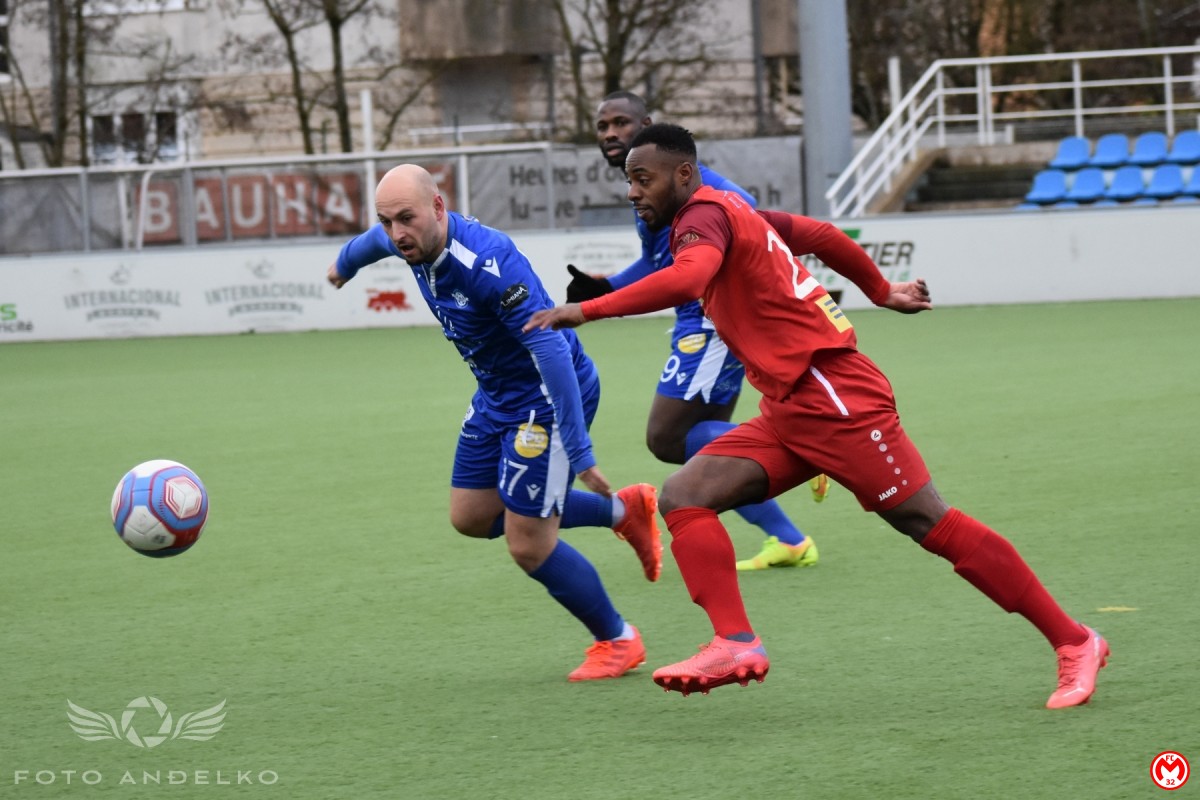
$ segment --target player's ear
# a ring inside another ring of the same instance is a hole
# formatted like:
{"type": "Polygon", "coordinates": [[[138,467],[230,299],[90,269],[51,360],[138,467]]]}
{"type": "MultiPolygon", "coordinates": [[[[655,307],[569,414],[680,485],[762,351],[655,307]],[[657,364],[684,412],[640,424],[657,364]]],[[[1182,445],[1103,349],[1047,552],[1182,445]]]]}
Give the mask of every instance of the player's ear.
{"type": "Polygon", "coordinates": [[[435,216],[439,221],[445,215],[446,209],[444,198],[439,194],[434,194],[433,205],[435,212],[435,216]]]}
{"type": "Polygon", "coordinates": [[[690,161],[685,159],[680,161],[676,173],[681,185],[689,185],[696,171],[696,165],[690,161]]]}

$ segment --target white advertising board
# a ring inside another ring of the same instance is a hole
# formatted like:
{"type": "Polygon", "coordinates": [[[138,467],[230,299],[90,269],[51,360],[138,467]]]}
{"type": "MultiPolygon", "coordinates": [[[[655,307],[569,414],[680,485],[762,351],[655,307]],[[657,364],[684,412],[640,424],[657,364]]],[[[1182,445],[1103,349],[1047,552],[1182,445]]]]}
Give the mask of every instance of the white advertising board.
{"type": "MultiPolygon", "coordinates": [[[[384,327],[435,324],[417,289],[411,269],[399,258],[389,258],[363,270],[340,291],[326,283],[326,271],[339,252],[338,241],[302,245],[180,248],[0,259],[0,342],[384,327]]],[[[552,297],[564,299],[568,263],[596,273],[611,273],[634,261],[641,249],[636,235],[631,228],[563,234],[525,234],[516,241],[544,278],[552,297]]]]}

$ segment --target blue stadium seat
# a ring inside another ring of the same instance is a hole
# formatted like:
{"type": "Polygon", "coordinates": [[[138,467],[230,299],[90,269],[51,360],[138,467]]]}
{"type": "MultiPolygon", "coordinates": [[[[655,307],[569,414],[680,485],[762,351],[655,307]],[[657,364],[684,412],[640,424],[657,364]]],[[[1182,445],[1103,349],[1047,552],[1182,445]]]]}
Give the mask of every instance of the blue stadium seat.
{"type": "Polygon", "coordinates": [[[1200,203],[1200,197],[1197,197],[1189,195],[1181,195],[1176,197],[1171,201],[1175,204],[1195,204],[1200,203]]]}
{"type": "Polygon", "coordinates": [[[1191,169],[1191,174],[1184,187],[1183,194],[1189,196],[1200,196],[1200,167],[1191,169]]]}
{"type": "Polygon", "coordinates": [[[1172,163],[1187,164],[1195,164],[1200,163],[1200,130],[1184,130],[1175,135],[1167,160],[1172,163]]]}
{"type": "Polygon", "coordinates": [[[1128,162],[1129,156],[1129,144],[1128,139],[1124,134],[1114,133],[1103,136],[1098,140],[1095,151],[1089,161],[1089,165],[1104,168],[1116,168],[1128,162]]]}
{"type": "Polygon", "coordinates": [[[1039,172],[1035,175],[1032,188],[1025,197],[1025,201],[1045,205],[1053,203],[1063,199],[1067,191],[1066,173],[1061,170],[1047,169],[1039,172]]]}
{"type": "Polygon", "coordinates": [[[1070,200],[1063,200],[1052,205],[1051,208],[1056,209],[1073,209],[1081,207],[1078,202],[1070,200]]]}
{"type": "Polygon", "coordinates": [[[1134,143],[1132,152],[1127,163],[1142,166],[1154,166],[1166,161],[1168,153],[1168,144],[1166,135],[1160,132],[1147,132],[1138,136],[1134,143]]]}
{"type": "Polygon", "coordinates": [[[1164,164],[1156,167],[1143,194],[1147,197],[1158,199],[1168,199],[1183,193],[1185,187],[1182,169],[1179,164],[1164,164]]]}
{"type": "Polygon", "coordinates": [[[1117,169],[1105,194],[1106,198],[1117,201],[1129,201],[1141,196],[1145,188],[1145,182],[1142,167],[1127,165],[1117,169]]]}
{"type": "Polygon", "coordinates": [[[1139,197],[1132,202],[1131,205],[1138,206],[1157,206],[1158,202],[1155,198],[1149,197],[1139,197]]]}
{"type": "Polygon", "coordinates": [[[1083,203],[1091,203],[1104,197],[1107,186],[1104,171],[1096,167],[1087,167],[1075,173],[1072,185],[1065,195],[1065,199],[1083,203]]]}
{"type": "Polygon", "coordinates": [[[1074,170],[1087,166],[1090,155],[1091,145],[1087,138],[1076,136],[1063,138],[1059,144],[1055,157],[1049,162],[1048,167],[1053,169],[1074,170]]]}

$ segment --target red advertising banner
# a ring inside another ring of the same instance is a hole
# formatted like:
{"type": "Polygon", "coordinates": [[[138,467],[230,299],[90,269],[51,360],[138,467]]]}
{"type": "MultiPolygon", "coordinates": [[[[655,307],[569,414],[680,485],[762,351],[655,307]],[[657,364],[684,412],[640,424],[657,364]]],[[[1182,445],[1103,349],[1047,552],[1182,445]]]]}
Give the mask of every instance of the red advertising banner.
{"type": "MultiPolygon", "coordinates": [[[[357,173],[315,174],[242,174],[194,179],[195,238],[200,242],[359,233],[370,220],[363,217],[362,181],[357,173]]],[[[183,240],[187,212],[181,204],[182,180],[174,178],[149,181],[142,220],[143,242],[147,244],[180,244],[183,240]]],[[[141,187],[135,191],[135,208],[141,208],[141,187]]]]}

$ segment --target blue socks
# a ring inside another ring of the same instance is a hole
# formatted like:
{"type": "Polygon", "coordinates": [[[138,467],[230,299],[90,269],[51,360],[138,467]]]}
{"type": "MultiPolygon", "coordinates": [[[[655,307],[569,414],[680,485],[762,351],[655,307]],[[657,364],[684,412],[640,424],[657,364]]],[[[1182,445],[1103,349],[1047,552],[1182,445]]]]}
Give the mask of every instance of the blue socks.
{"type": "Polygon", "coordinates": [[[549,557],[533,572],[528,573],[530,577],[543,584],[551,596],[585,625],[597,641],[616,639],[621,636],[625,628],[625,622],[612,604],[593,565],[580,553],[564,541],[560,539],[549,557]]]}
{"type": "Polygon", "coordinates": [[[563,506],[560,528],[593,527],[612,528],[614,524],[613,498],[609,498],[587,491],[570,489],[563,506]]]}
{"type": "MultiPolygon", "coordinates": [[[[799,545],[806,537],[789,519],[775,500],[769,500],[762,503],[746,505],[733,509],[746,521],[762,529],[769,535],[777,537],[780,542],[793,546],[799,545]]],[[[707,444],[726,432],[736,427],[734,423],[711,420],[698,423],[686,435],[685,450],[686,459],[690,459],[707,444]]]]}
{"type": "MultiPolygon", "coordinates": [[[[587,491],[571,489],[564,503],[563,512],[560,522],[560,528],[594,527],[613,528],[624,514],[624,506],[616,495],[607,498],[601,495],[587,491]]],[[[500,514],[492,526],[487,538],[494,539],[504,536],[504,514],[500,514]]]]}
{"type": "MultiPolygon", "coordinates": [[[[624,513],[624,506],[615,494],[609,498],[587,491],[571,489],[564,503],[563,513],[560,522],[560,528],[592,527],[613,528],[624,513]]],[[[501,538],[504,534],[504,515],[502,512],[493,523],[488,536],[489,539],[501,538]]]]}

